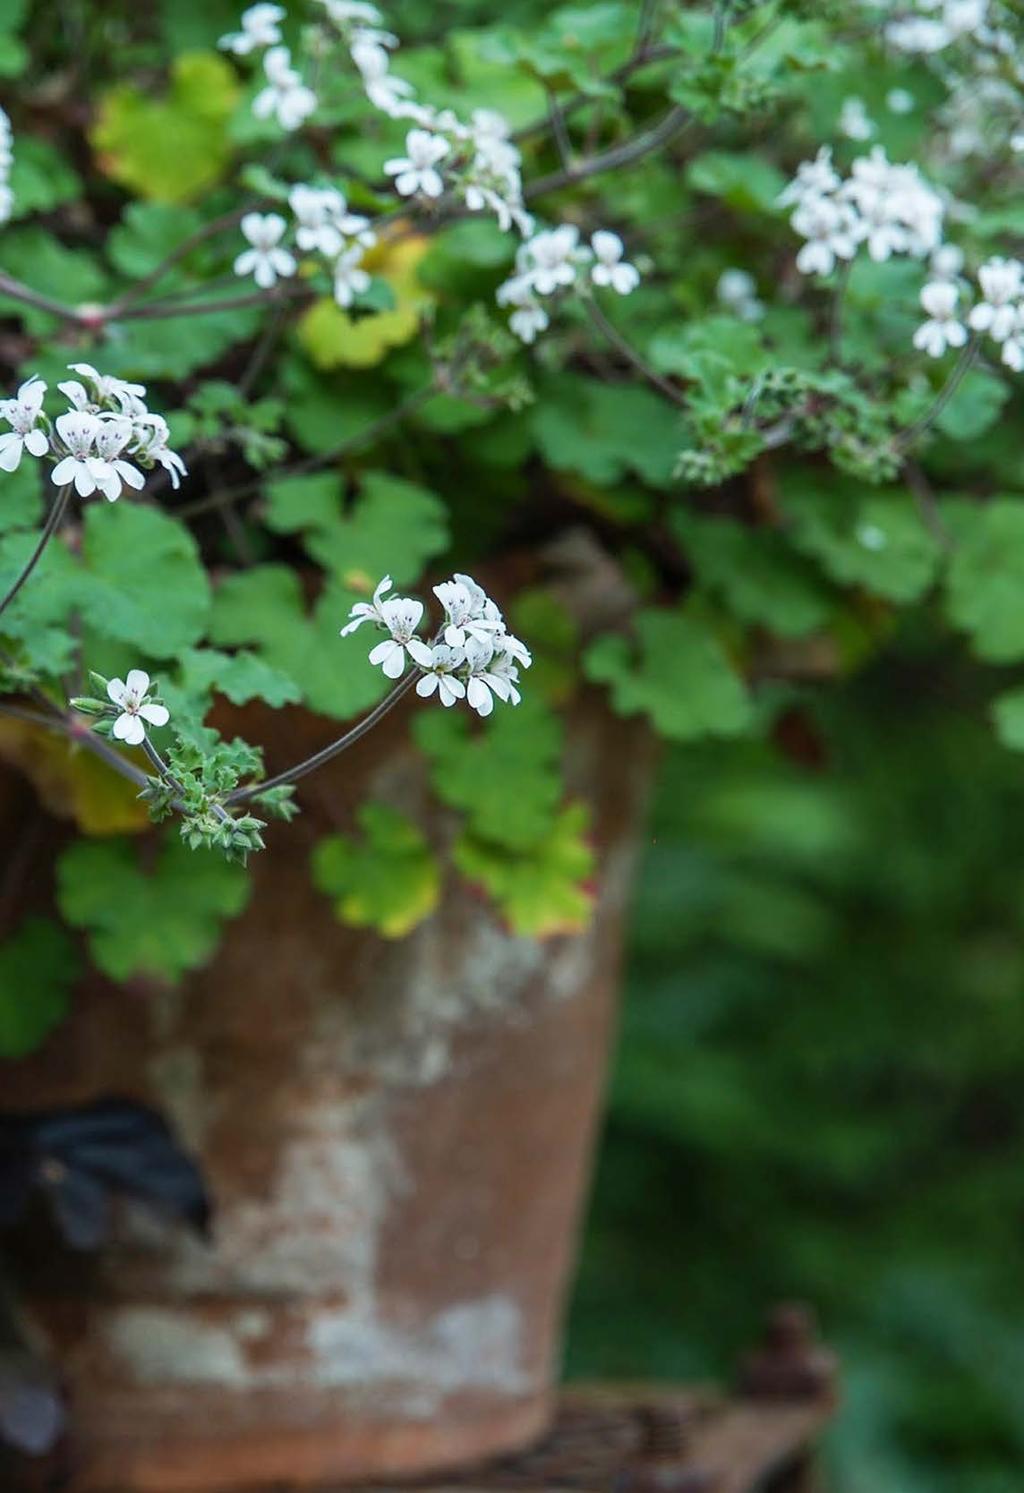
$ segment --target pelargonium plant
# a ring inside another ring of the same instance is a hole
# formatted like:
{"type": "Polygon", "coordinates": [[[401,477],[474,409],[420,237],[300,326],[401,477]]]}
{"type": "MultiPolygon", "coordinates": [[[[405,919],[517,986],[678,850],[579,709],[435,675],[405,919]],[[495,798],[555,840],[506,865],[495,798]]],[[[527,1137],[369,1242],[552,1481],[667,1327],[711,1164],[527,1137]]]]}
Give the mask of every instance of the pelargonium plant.
{"type": "MultiPolygon", "coordinates": [[[[1024,662],[1024,517],[1013,414],[1024,357],[1023,22],[1007,0],[745,0],[493,6],[469,0],[448,30],[425,0],[383,10],[365,0],[258,3],[234,16],[191,0],[158,0],[151,16],[94,16],[73,67],[38,4],[0,18],[6,113],[0,114],[0,351],[8,395],[0,412],[0,755],[22,766],[81,831],[56,864],[57,909],[108,975],[176,978],[210,954],[210,933],[245,902],[245,861],[302,803],[302,778],[331,765],[402,699],[437,795],[459,822],[451,857],[519,934],[550,935],[585,923],[592,865],[585,805],[565,802],[560,773],[564,707],[585,684],[605,688],[610,707],[674,741],[785,733],[814,709],[813,685],[859,667],[886,643],[904,609],[943,619],[991,664],[1024,662]],[[304,707],[324,720],[324,747],[301,762],[264,762],[259,744],[222,731],[232,709],[257,700],[266,712],[304,707]],[[183,846],[206,859],[189,891],[196,936],[142,939],[124,886],[141,887],[158,922],[191,872],[183,846]],[[607,580],[596,632],[565,603],[587,565],[607,580]],[[161,850],[138,856],[135,837],[153,820],[161,850]],[[502,555],[530,556],[510,589],[502,555]]],[[[331,836],[313,871],[340,911],[397,936],[431,911],[440,892],[438,853],[413,824],[414,876],[380,875],[380,903],[338,894],[338,866],[391,865],[408,853],[371,813],[359,837],[331,836]]],[[[24,923],[0,946],[0,1012],[11,1003],[10,1052],[38,1044],[64,1009],[80,942],[51,920],[54,997],[32,1016],[1,992],[40,933],[24,923]]],[[[1009,677],[994,690],[992,718],[1008,747],[1024,748],[1024,686],[1009,677]]]]}

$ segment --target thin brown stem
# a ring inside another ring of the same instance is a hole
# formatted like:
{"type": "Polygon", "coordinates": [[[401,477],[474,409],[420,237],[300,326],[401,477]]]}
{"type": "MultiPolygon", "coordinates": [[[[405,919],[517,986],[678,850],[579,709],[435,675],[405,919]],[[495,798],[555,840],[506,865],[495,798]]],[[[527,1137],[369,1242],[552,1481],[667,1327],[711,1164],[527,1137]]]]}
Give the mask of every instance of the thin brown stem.
{"type": "MultiPolygon", "coordinates": [[[[372,424],[328,452],[308,457],[275,474],[275,480],[307,474],[329,466],[360,446],[374,440],[393,426],[398,424],[436,392],[435,385],[431,383],[414,392],[372,424]]],[[[266,481],[262,479],[223,490],[174,510],[177,517],[188,519],[258,494],[266,481]]]]}
{"type": "Polygon", "coordinates": [[[61,734],[102,760],[118,773],[142,788],[148,781],[147,773],[124,757],[118,751],[102,738],[93,733],[81,719],[56,711],[51,715],[0,701],[0,714],[15,719],[61,734]]]}
{"type": "Polygon", "coordinates": [[[114,319],[121,317],[123,313],[143,299],[147,291],[165,277],[170,270],[203,242],[223,231],[238,224],[250,206],[242,206],[209,221],[201,226],[183,240],[148,274],[131,286],[122,297],[107,308],[107,318],[114,319]]]}
{"type": "Polygon", "coordinates": [[[29,578],[39,562],[50,540],[57,529],[64,513],[71,490],[71,484],[61,488],[50,510],[36,546],[21,572],[0,602],[0,615],[6,610],[29,578]]]}
{"type": "Polygon", "coordinates": [[[608,150],[531,182],[524,190],[524,199],[528,201],[582,181],[599,174],[632,164],[677,138],[695,121],[692,115],[681,105],[674,105],[655,126],[608,150]]]}
{"type": "Polygon", "coordinates": [[[321,767],[356,743],[390,712],[418,681],[419,673],[415,668],[365,717],[347,732],[315,754],[268,780],[235,790],[224,800],[227,805],[241,804],[255,799],[269,790],[295,782],[321,767]]]}
{"type": "Polygon", "coordinates": [[[0,272],[0,293],[32,307],[48,312],[68,322],[78,325],[88,324],[89,318],[84,318],[76,308],[31,289],[12,277],[0,272]]]}
{"type": "Polygon", "coordinates": [[[687,403],[685,395],[651,366],[606,316],[594,297],[588,295],[583,301],[584,308],[592,323],[628,362],[656,389],[677,406],[684,407],[687,403]]]}
{"type": "Polygon", "coordinates": [[[120,316],[119,320],[144,320],[167,319],[235,310],[278,303],[286,299],[298,300],[311,294],[304,286],[292,290],[276,286],[266,290],[262,290],[235,297],[225,297],[191,303],[166,303],[157,302],[139,305],[126,311],[120,316]]]}

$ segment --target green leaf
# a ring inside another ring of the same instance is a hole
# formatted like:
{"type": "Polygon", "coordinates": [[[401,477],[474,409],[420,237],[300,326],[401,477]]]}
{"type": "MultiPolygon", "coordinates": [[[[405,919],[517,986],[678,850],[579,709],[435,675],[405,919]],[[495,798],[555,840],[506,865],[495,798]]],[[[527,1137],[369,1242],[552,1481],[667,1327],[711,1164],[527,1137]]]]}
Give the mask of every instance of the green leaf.
{"type": "Polygon", "coordinates": [[[586,883],[594,868],[594,854],[585,837],[588,824],[587,806],[577,802],[564,807],[545,835],[525,852],[515,852],[471,833],[464,834],[455,845],[452,856],[458,869],[467,879],[481,884],[495,901],[514,932],[523,936],[542,937],[579,931],[587,925],[592,909],[592,894],[586,883]]]}
{"type": "Polygon", "coordinates": [[[971,441],[981,436],[997,422],[1004,406],[1010,395],[1010,388],[1002,379],[978,370],[971,370],[936,420],[936,427],[954,441],[971,441]]]}
{"type": "Polygon", "coordinates": [[[226,124],[238,100],[239,88],[232,67],[216,53],[196,52],[179,55],[172,64],[170,93],[164,98],[155,98],[132,84],[120,84],[102,96],[90,139],[101,166],[109,177],[143,197],[167,203],[183,202],[198,195],[220,179],[229,161],[231,146],[226,124]]]}
{"type": "Polygon", "coordinates": [[[62,151],[41,138],[19,132],[16,141],[10,184],[14,197],[12,216],[16,221],[37,212],[49,212],[81,195],[81,181],[62,151]]]}
{"type": "Polygon", "coordinates": [[[906,489],[875,489],[838,473],[788,472],[781,486],[780,501],[790,523],[793,546],[818,561],[829,576],[845,585],[858,585],[879,596],[897,602],[908,603],[922,596],[934,581],[942,553],[936,539],[923,522],[906,489]]]}
{"type": "Polygon", "coordinates": [[[692,161],[685,174],[686,185],[704,194],[720,198],[735,211],[742,214],[776,212],[778,198],[788,181],[776,166],[748,151],[735,153],[709,150],[692,161]]]}
{"type": "Polygon", "coordinates": [[[621,635],[604,635],[594,642],[584,656],[584,671],[591,680],[611,686],[613,707],[622,715],[647,714],[658,731],[671,740],[688,741],[711,735],[734,736],[747,731],[754,717],[746,691],[716,636],[699,620],[680,611],[650,610],[639,613],[634,623],[637,647],[621,635]]]}
{"type": "Polygon", "coordinates": [[[77,841],[62,853],[57,863],[57,900],[65,920],[87,933],[90,953],[97,965],[114,980],[148,976],[174,982],[189,970],[202,966],[214,953],[225,919],[239,915],[248,900],[249,884],[245,870],[213,852],[189,850],[179,838],[166,840],[153,867],[143,870],[134,840],[77,841]]]}
{"type": "Polygon", "coordinates": [[[656,487],[669,484],[682,440],[677,413],[666,400],[647,388],[632,384],[607,385],[596,380],[566,374],[551,377],[542,383],[531,416],[531,426],[542,455],[553,469],[575,471],[596,484],[613,484],[632,472],[656,487]]]}
{"type": "Polygon", "coordinates": [[[289,397],[286,406],[287,423],[296,440],[306,449],[317,454],[324,454],[335,450],[349,442],[355,442],[388,413],[394,402],[387,390],[367,383],[365,376],[338,374],[327,376],[318,372],[303,359],[292,357],[282,361],[281,376],[289,397]]]}
{"type": "Polygon", "coordinates": [[[947,577],[946,608],[951,621],[970,635],[975,653],[984,660],[997,663],[1013,662],[1024,656],[1024,506],[1023,499],[1001,498],[983,505],[953,500],[943,505],[943,514],[955,542],[947,577]]]}
{"type": "MultiPolygon", "coordinates": [[[[0,534],[9,531],[38,525],[41,519],[42,501],[42,473],[37,463],[27,459],[22,461],[17,470],[13,472],[0,474],[0,534]]],[[[57,491],[49,485],[48,500],[57,491]]]]}
{"type": "Polygon", "coordinates": [[[269,665],[296,682],[309,708],[337,719],[347,719],[371,707],[381,698],[387,681],[369,663],[359,636],[343,641],[338,635],[348,613],[351,599],[334,587],[327,587],[311,614],[306,611],[300,580],[293,570],[281,565],[263,565],[225,579],[215,594],[210,627],[210,641],[227,646],[252,645],[269,665]]]}
{"type": "MultiPolygon", "coordinates": [[[[75,641],[67,623],[76,601],[80,584],[80,567],[63,543],[53,542],[47,547],[30,580],[0,618],[0,635],[19,642],[30,664],[45,674],[59,674],[68,668],[75,650],[75,641]]],[[[0,537],[0,596],[5,593],[21,572],[35,548],[39,537],[37,531],[20,531],[0,537]]]]}
{"type": "Polygon", "coordinates": [[[86,510],[82,548],[83,571],[77,595],[85,624],[102,636],[134,645],[142,653],[157,659],[170,659],[201,638],[210,609],[210,584],[194,541],[184,525],[160,511],[126,502],[94,505],[86,510]]]}
{"type": "Polygon", "coordinates": [[[335,899],[335,914],[341,922],[354,927],[373,927],[387,938],[402,938],[435,909],[440,895],[440,871],[423,833],[403,815],[384,803],[367,802],[360,807],[357,817],[365,839],[361,842],[341,834],[322,839],[313,853],[313,880],[318,889],[335,899]]]}
{"type": "Polygon", "coordinates": [[[1019,685],[997,696],[992,704],[991,710],[997,734],[1005,746],[1017,751],[1024,751],[1024,685],[1019,685]]]}
{"type": "MultiPolygon", "coordinates": [[[[5,231],[3,242],[3,269],[12,277],[30,285],[36,291],[71,305],[103,301],[107,287],[107,278],[94,257],[85,249],[69,249],[42,227],[34,224],[5,231]]],[[[45,335],[55,327],[55,319],[52,314],[0,296],[0,308],[4,314],[21,318],[31,334],[45,335]]]]}
{"type": "Polygon", "coordinates": [[[494,714],[483,730],[475,730],[467,714],[441,710],[427,711],[416,718],[413,729],[417,742],[430,761],[432,787],[442,802],[467,814],[470,830],[502,847],[518,850],[538,842],[549,832],[563,789],[560,762],[563,732],[558,718],[534,697],[528,696],[519,707],[494,714]]]}
{"type": "Polygon", "coordinates": [[[807,561],[794,554],[778,531],[747,526],[729,518],[700,518],[688,512],[675,512],[671,522],[695,568],[698,582],[723,598],[730,611],[743,622],[763,625],[783,637],[802,637],[825,625],[832,608],[830,594],[807,561]]]}
{"type": "Polygon", "coordinates": [[[156,268],[174,248],[195,232],[202,222],[200,214],[194,209],[170,203],[137,201],[128,203],[119,222],[111,229],[107,242],[107,253],[114,266],[124,275],[133,279],[142,278],[156,268]]]}
{"type": "Polygon", "coordinates": [[[215,692],[223,695],[236,705],[243,705],[254,699],[262,699],[274,709],[300,701],[302,691],[289,676],[247,649],[231,654],[212,649],[187,649],[182,658],[179,678],[174,682],[161,681],[161,693],[177,723],[179,717],[189,714],[202,718],[210,707],[215,692]]]}
{"type": "Polygon", "coordinates": [[[271,507],[267,522],[270,527],[303,527],[306,551],[342,586],[359,595],[369,594],[384,575],[389,573],[398,587],[416,581],[426,563],[448,547],[447,510],[439,497],[417,484],[380,471],[362,474],[360,495],[345,513],[340,481],[335,477],[334,514],[326,520],[326,488],[288,487],[289,479],[271,485],[271,507]],[[296,524],[294,509],[296,496],[308,513],[312,502],[315,516],[312,523],[296,524]]]}
{"type": "Polygon", "coordinates": [[[67,1014],[71,987],[79,972],[79,961],[76,949],[65,929],[50,919],[35,917],[26,921],[0,947],[0,1058],[15,1059],[23,1057],[38,1048],[67,1014]]]}

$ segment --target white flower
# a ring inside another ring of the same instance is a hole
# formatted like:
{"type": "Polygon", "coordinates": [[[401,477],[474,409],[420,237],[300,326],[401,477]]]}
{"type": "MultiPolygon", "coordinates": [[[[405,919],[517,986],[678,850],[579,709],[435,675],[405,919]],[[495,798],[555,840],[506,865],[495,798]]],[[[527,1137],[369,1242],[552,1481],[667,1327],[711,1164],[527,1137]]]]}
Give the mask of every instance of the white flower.
{"type": "Polygon", "coordinates": [[[857,217],[849,207],[832,199],[806,197],[791,218],[792,228],[807,240],[797,255],[796,266],[801,273],[829,275],[834,269],[837,259],[851,259],[857,250],[854,229],[857,217]]]}
{"type": "Polygon", "coordinates": [[[115,679],[108,680],[107,690],[109,698],[122,712],[113,723],[113,736],[130,745],[141,745],[146,735],[144,722],[160,727],[168,723],[169,713],[166,707],[146,700],[150,685],[150,678],[144,670],[134,669],[129,671],[125,680],[115,679]]]}
{"type": "Polygon", "coordinates": [[[838,126],[841,133],[851,139],[862,141],[869,139],[875,134],[875,125],[868,115],[864,102],[859,97],[851,96],[844,100],[839,119],[838,126]]]}
{"type": "Polygon", "coordinates": [[[72,482],[80,496],[86,497],[93,493],[98,485],[94,470],[94,444],[102,423],[97,415],[84,411],[71,411],[56,418],[56,432],[68,454],[58,461],[51,474],[53,483],[62,486],[72,482]]]}
{"type": "Polygon", "coordinates": [[[296,242],[299,248],[306,251],[318,251],[330,257],[341,249],[341,237],[336,224],[346,211],[346,202],[341,193],[332,188],[316,188],[301,184],[294,186],[289,195],[289,205],[297,221],[296,242]]]}
{"type": "Polygon", "coordinates": [[[547,329],[550,323],[548,313],[538,303],[532,302],[515,310],[509,319],[509,328],[525,345],[531,345],[539,333],[547,329]]]}
{"type": "Polygon", "coordinates": [[[379,643],[369,653],[369,663],[380,666],[387,678],[396,679],[403,673],[407,654],[417,664],[425,668],[431,664],[431,648],[414,634],[423,616],[423,603],[417,599],[396,597],[380,602],[381,617],[391,636],[379,643]]]}
{"type": "Polygon", "coordinates": [[[258,48],[272,46],[282,40],[278,23],[285,18],[286,12],[282,6],[269,3],[259,3],[246,10],[241,17],[241,31],[223,35],[217,45],[238,55],[246,55],[258,48]]]}
{"type": "Polygon", "coordinates": [[[742,320],[753,321],[761,319],[765,311],[765,307],[758,297],[756,281],[748,272],[739,268],[729,268],[722,272],[716,286],[716,296],[720,304],[742,320]]]}
{"type": "Polygon", "coordinates": [[[445,610],[446,618],[444,640],[450,647],[464,647],[468,639],[488,644],[504,626],[499,610],[477,583],[468,575],[457,573],[453,579],[434,586],[433,591],[445,610]]]}
{"type": "Polygon", "coordinates": [[[374,25],[382,20],[381,13],[377,7],[366,0],[319,0],[327,12],[329,19],[339,26],[344,26],[352,22],[361,22],[374,25]]]}
{"type": "Polygon", "coordinates": [[[187,469],[181,455],[168,448],[169,428],[162,415],[147,412],[134,420],[135,454],[141,459],[158,464],[168,472],[172,488],[178,490],[181,476],[187,475],[187,469]]]}
{"type": "Polygon", "coordinates": [[[578,229],[571,225],[563,225],[555,229],[543,231],[530,239],[522,246],[521,255],[525,268],[524,277],[534,291],[542,295],[551,294],[561,287],[570,286],[575,282],[577,272],[576,259],[578,244],[578,229]]]}
{"type": "Polygon", "coordinates": [[[350,620],[340,629],[340,636],[345,637],[351,635],[365,622],[372,622],[378,625],[386,626],[384,615],[382,609],[383,600],[393,583],[390,575],[385,575],[376,588],[371,603],[359,602],[355,603],[350,610],[350,620]]]}
{"type": "Polygon", "coordinates": [[[14,399],[0,401],[0,415],[11,427],[11,431],[0,436],[0,469],[11,472],[17,469],[25,451],[36,458],[45,455],[49,447],[48,439],[44,431],[38,429],[38,421],[42,411],[42,404],[48,385],[37,375],[21,384],[14,399]]]}
{"type": "Polygon", "coordinates": [[[392,158],[384,163],[385,174],[395,177],[395,188],[401,196],[411,196],[419,193],[432,198],[440,197],[444,190],[443,178],[436,168],[438,163],[450,154],[450,143],[442,137],[424,129],[413,129],[408,132],[406,139],[407,156],[392,158]]]}
{"type": "Polygon", "coordinates": [[[92,385],[91,393],[78,380],[66,381],[56,385],[76,409],[94,412],[104,407],[111,407],[116,404],[122,413],[132,416],[144,414],[147,410],[144,400],[146,386],[122,380],[110,375],[102,375],[89,363],[77,363],[68,366],[70,371],[78,373],[92,385]]]}
{"type": "Polygon", "coordinates": [[[441,704],[449,708],[466,695],[466,686],[453,672],[464,662],[465,654],[442,643],[434,646],[430,651],[430,662],[416,686],[416,693],[425,699],[437,691],[441,704]]]}
{"type": "Polygon", "coordinates": [[[261,214],[251,211],[240,220],[242,233],[252,246],[235,259],[233,268],[236,275],[243,276],[251,274],[260,288],[265,289],[272,287],[279,277],[286,278],[295,274],[296,261],[290,252],[279,246],[287,227],[285,220],[278,214],[261,214]]]}
{"type": "Polygon", "coordinates": [[[596,260],[591,269],[591,280],[597,286],[611,288],[621,295],[629,294],[639,284],[640,276],[635,266],[623,260],[624,246],[620,237],[614,233],[606,230],[598,230],[591,236],[591,248],[596,260]]]}
{"type": "Polygon", "coordinates": [[[965,256],[963,250],[956,245],[945,242],[935,249],[931,257],[929,267],[934,279],[955,279],[963,268],[965,256]]]}
{"type": "Polygon", "coordinates": [[[892,89],[887,93],[885,101],[890,112],[900,115],[904,115],[913,111],[916,103],[915,96],[909,90],[897,87],[892,89]]]}
{"type": "Polygon", "coordinates": [[[832,164],[832,152],[830,146],[822,146],[813,160],[803,162],[798,166],[796,175],[779,196],[777,200],[780,206],[802,203],[805,199],[827,196],[839,189],[841,179],[832,164]]]}
{"type": "Polygon", "coordinates": [[[126,417],[116,417],[102,422],[94,441],[96,455],[91,464],[97,487],[109,501],[114,501],[120,496],[124,484],[139,491],[144,485],[145,481],[143,473],[130,463],[122,459],[121,454],[134,434],[132,421],[126,417]]]}
{"type": "Polygon", "coordinates": [[[467,666],[469,671],[466,683],[466,701],[482,718],[487,716],[493,711],[494,697],[507,702],[515,692],[517,704],[519,698],[509,671],[509,664],[501,662],[507,655],[496,658],[493,640],[468,639],[465,650],[467,666]]]}
{"type": "Polygon", "coordinates": [[[359,266],[364,252],[362,247],[356,244],[344,251],[338,258],[333,267],[333,288],[335,302],[342,308],[350,307],[356,295],[364,293],[369,287],[371,282],[370,274],[359,266]]]}
{"type": "Polygon", "coordinates": [[[291,66],[291,56],[288,47],[276,46],[267,52],[264,59],[264,69],[268,82],[252,102],[253,113],[259,118],[275,117],[282,128],[288,131],[296,130],[317,107],[317,96],[303,83],[300,75],[291,66]]]}
{"type": "Polygon", "coordinates": [[[987,333],[997,342],[1001,343],[1012,333],[1016,322],[1016,303],[1022,292],[1023,265],[1017,260],[994,257],[980,267],[978,277],[983,298],[969,312],[968,323],[972,329],[987,333]]]}
{"type": "Polygon", "coordinates": [[[955,283],[948,281],[931,281],[924,286],[920,295],[920,301],[929,318],[916,331],[913,338],[913,345],[933,358],[941,356],[949,347],[958,348],[964,346],[967,339],[967,329],[957,317],[958,288],[955,283]]]}

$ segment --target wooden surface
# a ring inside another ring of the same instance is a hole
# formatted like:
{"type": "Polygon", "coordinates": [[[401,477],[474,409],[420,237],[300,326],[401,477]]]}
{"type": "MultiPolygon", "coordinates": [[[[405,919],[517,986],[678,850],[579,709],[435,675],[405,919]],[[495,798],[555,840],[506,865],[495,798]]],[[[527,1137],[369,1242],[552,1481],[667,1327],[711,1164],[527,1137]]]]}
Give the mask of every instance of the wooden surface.
{"type": "MultiPolygon", "coordinates": [[[[553,1429],[529,1450],[439,1478],[377,1485],[375,1493],[499,1493],[503,1490],[527,1493],[728,1493],[825,1493],[815,1474],[815,1442],[834,1412],[834,1400],[828,1392],[803,1399],[727,1397],[710,1390],[691,1387],[594,1385],[564,1390],[553,1429]]],[[[300,1493],[299,1489],[284,1485],[275,1493],[300,1493]]],[[[336,1485],[323,1493],[350,1493],[336,1485]]]]}

